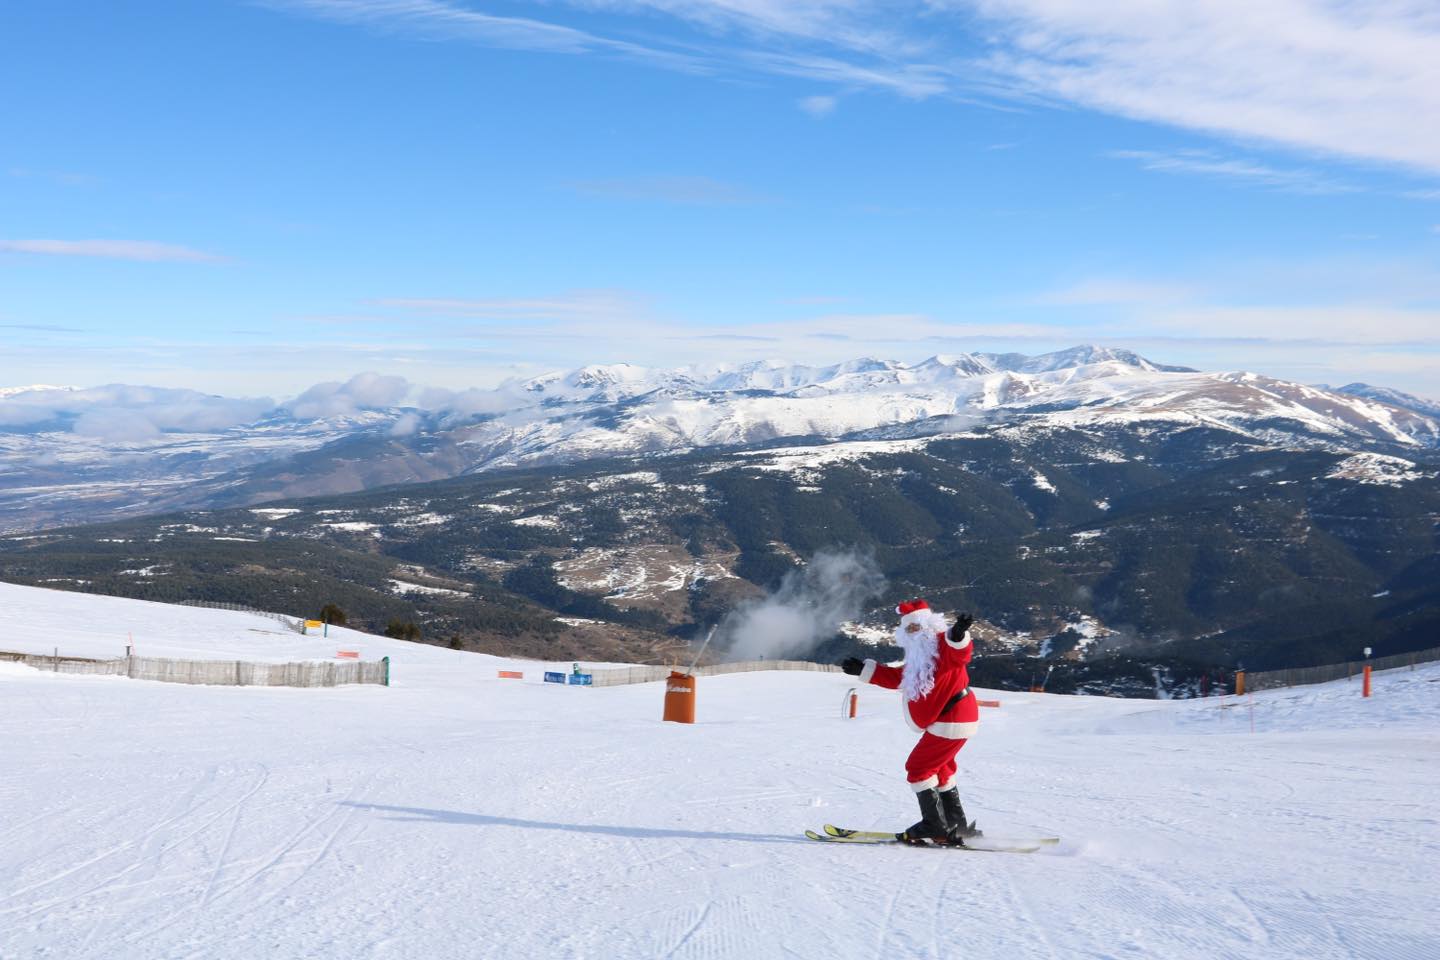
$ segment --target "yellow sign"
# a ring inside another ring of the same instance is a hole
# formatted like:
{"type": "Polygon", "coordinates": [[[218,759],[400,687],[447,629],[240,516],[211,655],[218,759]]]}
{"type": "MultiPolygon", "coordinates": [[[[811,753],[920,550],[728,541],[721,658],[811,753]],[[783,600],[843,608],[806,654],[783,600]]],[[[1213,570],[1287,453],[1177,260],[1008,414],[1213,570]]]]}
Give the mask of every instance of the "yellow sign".
{"type": "Polygon", "coordinates": [[[305,620],[305,626],[307,629],[312,628],[321,628],[325,624],[319,620],[305,620]]]}

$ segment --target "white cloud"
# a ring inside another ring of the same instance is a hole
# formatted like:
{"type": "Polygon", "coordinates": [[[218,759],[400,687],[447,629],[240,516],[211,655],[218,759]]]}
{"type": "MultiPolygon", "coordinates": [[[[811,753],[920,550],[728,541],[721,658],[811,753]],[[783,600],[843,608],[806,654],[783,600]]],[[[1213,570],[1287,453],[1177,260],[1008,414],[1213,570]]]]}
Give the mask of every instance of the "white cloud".
{"type": "Polygon", "coordinates": [[[315,384],[286,406],[295,417],[303,419],[322,418],[351,415],[367,409],[382,409],[399,404],[410,391],[411,386],[405,378],[396,376],[385,376],[372,372],[356,374],[346,382],[327,382],[315,384]]]}
{"type": "Polygon", "coordinates": [[[1356,192],[1358,188],[1312,170],[1279,168],[1249,160],[1220,157],[1208,151],[1179,151],[1171,153],[1139,150],[1116,150],[1109,153],[1111,157],[1138,161],[1145,170],[1192,174],[1240,180],[1289,192],[1312,194],[1330,194],[1356,192]]]}
{"type": "Polygon", "coordinates": [[[271,398],[228,398],[182,389],[121,385],[109,385],[85,389],[37,389],[0,398],[0,426],[33,427],[42,425],[87,436],[118,440],[144,440],[165,432],[211,432],[254,421],[275,408],[271,398]]]}
{"type": "Polygon", "coordinates": [[[641,298],[625,290],[577,290],[550,296],[509,298],[469,298],[435,297],[385,298],[374,302],[379,306],[451,318],[532,320],[569,320],[584,321],[622,319],[640,313],[644,308],[641,298]]]}
{"type": "Polygon", "coordinates": [[[71,428],[71,432],[77,435],[112,442],[140,442],[155,439],[162,433],[150,419],[133,411],[121,409],[99,409],[86,412],[76,419],[71,428]]]}
{"type": "MultiPolygon", "coordinates": [[[[854,87],[883,88],[911,97],[933,96],[949,87],[941,67],[908,61],[933,45],[892,27],[878,0],[843,0],[788,3],[759,0],[569,0],[567,6],[609,14],[607,34],[585,31],[538,18],[492,16],[448,0],[263,0],[274,8],[375,29],[492,46],[557,53],[611,55],[694,74],[765,73],[841,82],[854,87]],[[667,14],[719,38],[708,46],[688,41],[666,41],[641,14],[667,14]]],[[[556,16],[553,6],[540,8],[556,16]]]]}
{"type": "Polygon", "coordinates": [[[823,117],[832,114],[836,109],[838,102],[837,97],[816,95],[802,98],[797,102],[800,109],[816,117],[823,117]]]}
{"type": "MultiPolygon", "coordinates": [[[[456,0],[267,0],[271,6],[341,22],[431,37],[558,53],[618,55],[688,72],[787,75],[921,98],[940,95],[1070,103],[1105,112],[1255,142],[1440,172],[1440,125],[1422,121],[1440,114],[1440,11],[1431,0],[1027,0],[580,0],[535,5],[536,18],[487,14],[456,0]],[[655,14],[670,16],[712,39],[667,39],[652,28],[655,14]],[[577,8],[609,36],[556,23],[565,7],[577,8]]],[[[1285,182],[1298,174],[1241,161],[1211,160],[1209,174],[1285,182]]]]}
{"type": "Polygon", "coordinates": [[[442,0],[273,0],[269,5],[341,22],[443,38],[466,39],[500,47],[573,53],[603,48],[612,44],[608,39],[576,29],[531,18],[496,16],[469,9],[463,5],[442,0]]]}
{"type": "Polygon", "coordinates": [[[1001,40],[984,62],[994,79],[1020,94],[1074,103],[1123,116],[1358,159],[1387,162],[1432,172],[1440,170],[1440,125],[1419,121],[1440,114],[1440,9],[1427,0],[1267,0],[1262,4],[1231,0],[949,0],[948,7],[977,11],[999,29],[1001,40]]]}
{"type": "Polygon", "coordinates": [[[0,251],[63,256],[75,256],[153,262],[214,262],[224,258],[183,246],[146,241],[25,239],[21,240],[0,240],[0,251]]]}
{"type": "Polygon", "coordinates": [[[1335,345],[1372,344],[1423,344],[1440,345],[1440,310],[1408,309],[1391,306],[1339,305],[1318,307],[1298,306],[1196,306],[1146,314],[1143,319],[1144,328],[1152,335],[1163,332],[1194,338],[1224,338],[1245,341],[1288,341],[1335,345]]]}
{"type": "Polygon", "coordinates": [[[1189,300],[1195,296],[1194,289],[1186,286],[1139,282],[1116,279],[1089,279],[1035,298],[1035,302],[1040,304],[1070,306],[1171,303],[1189,300]]]}

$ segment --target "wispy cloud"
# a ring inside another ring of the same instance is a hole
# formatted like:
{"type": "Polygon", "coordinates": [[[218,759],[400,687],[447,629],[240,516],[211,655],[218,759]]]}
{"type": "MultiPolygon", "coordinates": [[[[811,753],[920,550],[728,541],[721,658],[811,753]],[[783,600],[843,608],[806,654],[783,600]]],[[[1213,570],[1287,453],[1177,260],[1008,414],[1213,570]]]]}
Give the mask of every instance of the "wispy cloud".
{"type": "Polygon", "coordinates": [[[1194,299],[1195,290],[1191,287],[1113,279],[1088,279],[1058,290],[1043,294],[1035,298],[1034,302],[1044,305],[1079,306],[1134,304],[1154,304],[1184,302],[1194,299]]]}
{"type": "Polygon", "coordinates": [[[646,201],[656,201],[685,205],[739,205],[763,202],[765,198],[741,186],[702,176],[643,176],[620,178],[577,181],[569,185],[576,191],[589,196],[646,201]]]}
{"type": "Polygon", "coordinates": [[[93,175],[61,171],[43,170],[34,170],[26,168],[12,167],[6,171],[9,176],[17,178],[45,180],[59,185],[72,187],[91,186],[99,182],[98,178],[93,175]]]}
{"type": "Polygon", "coordinates": [[[791,4],[767,1],[735,3],[731,0],[576,0],[540,8],[553,18],[563,17],[563,6],[580,8],[592,24],[597,11],[610,15],[603,22],[610,33],[585,30],[537,17],[500,16],[481,12],[454,0],[260,0],[265,6],[373,29],[508,48],[556,53],[610,55],[694,74],[773,73],[836,81],[857,87],[882,87],[917,97],[940,91],[945,85],[921,76],[937,68],[906,64],[907,55],[922,46],[869,17],[872,0],[816,0],[791,4]],[[667,14],[717,38],[706,44],[658,37],[639,14],[667,14]],[[822,47],[829,55],[795,47],[822,47]]]}
{"type": "Polygon", "coordinates": [[[1397,345],[1408,344],[1440,346],[1440,310],[1410,309],[1387,305],[1348,304],[1322,307],[1277,305],[1249,305],[1231,306],[1197,305],[1150,313],[1145,316],[1143,328],[1150,332],[1171,331],[1176,335],[1199,339],[1219,338],[1332,345],[1397,345]]]}
{"type": "Polygon", "coordinates": [[[998,31],[998,40],[982,65],[996,82],[1018,93],[1072,103],[1133,118],[1334,155],[1391,163],[1433,172],[1440,169],[1440,125],[1416,121],[1440,113],[1440,17],[1426,0],[1331,2],[1324,0],[1272,0],[1254,5],[1222,0],[1107,0],[932,0],[938,6],[959,12],[977,12],[998,31]]]}
{"type": "Polygon", "coordinates": [[[225,258],[184,246],[146,241],[114,240],[78,240],[22,239],[18,240],[0,240],[0,251],[32,254],[87,257],[152,262],[217,262],[225,258]]]}
{"type": "Polygon", "coordinates": [[[40,324],[8,324],[0,324],[0,329],[6,329],[41,332],[77,333],[86,332],[79,328],[58,325],[40,324]]]}
{"type": "Polygon", "coordinates": [[[1249,160],[1224,158],[1207,151],[1190,151],[1164,152],[1141,150],[1114,150],[1107,154],[1113,158],[1137,161],[1146,170],[1234,179],[1289,192],[1309,194],[1333,194],[1357,192],[1358,188],[1312,170],[1279,168],[1249,160]]]}
{"type": "Polygon", "coordinates": [[[577,321],[615,320],[640,315],[646,308],[642,297],[624,290],[580,290],[550,296],[497,298],[412,297],[393,297],[373,301],[377,306],[421,313],[439,317],[470,319],[577,321]]]}
{"type": "Polygon", "coordinates": [[[265,5],[335,21],[436,38],[468,40],[501,47],[569,53],[582,53],[620,45],[607,38],[566,26],[533,18],[498,16],[484,13],[444,0],[270,0],[265,5]]]}
{"type": "Polygon", "coordinates": [[[817,95],[801,98],[797,103],[801,110],[815,117],[823,117],[832,114],[836,109],[838,102],[837,97],[817,95]]]}
{"type": "MultiPolygon", "coordinates": [[[[612,55],[694,73],[796,76],[831,83],[842,89],[884,90],[904,97],[969,96],[991,101],[1059,102],[1230,138],[1435,172],[1440,171],[1440,125],[1418,121],[1440,114],[1440,18],[1430,0],[1271,0],[1257,5],[1218,0],[799,0],[566,0],[534,5],[535,16],[504,16],[479,11],[458,0],[259,0],[271,7],[379,30],[495,46],[560,53],[612,55]],[[687,29],[669,37],[654,30],[655,16],[667,16],[687,29]],[[560,22],[576,9],[584,16],[584,29],[560,22]]],[[[1209,171],[1304,190],[1283,171],[1247,169],[1244,161],[1213,160],[1209,171]]]]}

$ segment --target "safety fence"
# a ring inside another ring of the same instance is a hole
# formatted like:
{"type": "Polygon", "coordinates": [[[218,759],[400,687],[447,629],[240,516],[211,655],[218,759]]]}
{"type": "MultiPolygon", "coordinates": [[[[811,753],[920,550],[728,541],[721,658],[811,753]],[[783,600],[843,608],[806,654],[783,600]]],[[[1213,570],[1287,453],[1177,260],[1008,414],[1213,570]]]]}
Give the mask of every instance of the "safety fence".
{"type": "Polygon", "coordinates": [[[209,609],[216,609],[250,613],[272,619],[277,621],[294,631],[303,634],[305,630],[305,622],[303,618],[298,618],[274,612],[261,610],[240,604],[210,601],[179,601],[180,605],[209,609]]]}
{"type": "MultiPolygon", "coordinates": [[[[759,660],[722,663],[698,667],[692,673],[696,676],[711,676],[755,671],[776,670],[827,672],[840,672],[839,666],[804,661],[782,660],[759,660]]],[[[681,669],[663,666],[646,665],[592,670],[593,686],[609,686],[653,682],[666,679],[672,671],[681,669]]]]}
{"type": "Polygon", "coordinates": [[[132,656],[106,660],[0,652],[0,659],[21,663],[39,669],[68,674],[115,675],[138,679],[187,684],[254,686],[325,687],[347,684],[370,684],[389,685],[390,665],[388,656],[377,661],[306,661],[285,663],[191,660],[132,656]]]}
{"type": "Polygon", "coordinates": [[[1377,658],[1365,661],[1354,661],[1337,664],[1259,672],[1244,672],[1244,686],[1247,691],[1322,683],[1361,675],[1365,666],[1370,666],[1374,672],[1405,667],[1440,660],[1440,647],[1377,658]]]}

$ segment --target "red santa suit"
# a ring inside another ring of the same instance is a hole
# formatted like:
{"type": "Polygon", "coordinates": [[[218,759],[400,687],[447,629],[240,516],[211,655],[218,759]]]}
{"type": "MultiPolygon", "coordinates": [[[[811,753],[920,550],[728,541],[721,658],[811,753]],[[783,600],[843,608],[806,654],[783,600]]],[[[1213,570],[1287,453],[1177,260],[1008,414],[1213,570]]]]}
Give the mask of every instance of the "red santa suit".
{"type": "Polygon", "coordinates": [[[892,667],[867,659],[859,676],[862,681],[902,692],[902,711],[909,726],[923,735],[906,760],[907,781],[917,793],[933,787],[943,791],[954,785],[957,753],[977,730],[979,715],[977,699],[969,689],[968,665],[974,652],[968,630],[955,637],[944,617],[928,608],[924,601],[900,604],[901,623],[894,640],[906,653],[902,666],[892,667]],[[921,630],[911,633],[905,629],[911,622],[920,624],[921,630]]]}

